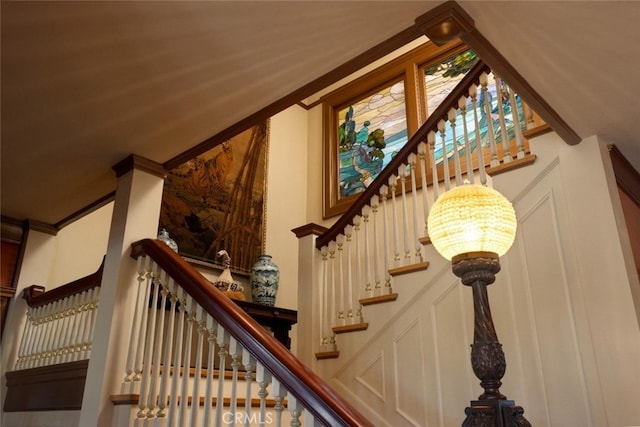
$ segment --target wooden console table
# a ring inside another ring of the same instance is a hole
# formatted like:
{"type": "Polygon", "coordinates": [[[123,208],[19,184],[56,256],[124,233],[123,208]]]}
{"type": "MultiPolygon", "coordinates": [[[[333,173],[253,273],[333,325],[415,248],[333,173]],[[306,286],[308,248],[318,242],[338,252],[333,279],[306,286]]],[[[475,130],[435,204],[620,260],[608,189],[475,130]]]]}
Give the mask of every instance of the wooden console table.
{"type": "Polygon", "coordinates": [[[297,311],[278,307],[272,307],[241,300],[232,300],[255,320],[260,324],[269,328],[273,333],[275,338],[279,341],[288,349],[290,349],[291,341],[289,335],[292,325],[297,323],[297,311]]]}

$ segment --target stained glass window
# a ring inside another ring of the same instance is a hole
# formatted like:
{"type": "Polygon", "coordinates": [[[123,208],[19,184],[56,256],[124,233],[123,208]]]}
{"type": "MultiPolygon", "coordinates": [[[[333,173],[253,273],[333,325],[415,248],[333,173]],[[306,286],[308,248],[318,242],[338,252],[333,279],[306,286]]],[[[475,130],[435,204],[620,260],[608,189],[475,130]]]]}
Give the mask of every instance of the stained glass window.
{"type": "Polygon", "coordinates": [[[408,140],[404,81],[399,81],[338,111],[339,120],[337,130],[339,169],[338,167],[340,198],[348,197],[363,191],[369,183],[373,181],[381,171],[408,140]]]}

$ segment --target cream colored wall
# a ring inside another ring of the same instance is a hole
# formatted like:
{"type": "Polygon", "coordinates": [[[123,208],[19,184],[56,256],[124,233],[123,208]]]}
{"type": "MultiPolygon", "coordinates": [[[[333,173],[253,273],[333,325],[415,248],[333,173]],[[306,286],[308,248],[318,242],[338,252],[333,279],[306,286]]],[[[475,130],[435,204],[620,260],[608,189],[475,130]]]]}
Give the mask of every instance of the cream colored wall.
{"type": "Polygon", "coordinates": [[[335,221],[329,220],[325,221],[322,216],[323,200],[323,147],[322,106],[318,105],[308,111],[308,132],[307,136],[308,146],[307,160],[308,166],[307,172],[308,176],[307,197],[306,201],[307,205],[307,223],[314,223],[328,227],[335,221]]]}
{"type": "Polygon", "coordinates": [[[87,275],[96,271],[106,253],[111,219],[113,211],[113,201],[98,210],[63,228],[55,237],[56,251],[55,257],[47,287],[58,286],[87,275]]]}
{"type": "Polygon", "coordinates": [[[267,183],[266,253],[272,255],[274,262],[280,267],[280,284],[276,301],[277,306],[294,309],[297,307],[298,289],[298,244],[296,237],[291,230],[306,223],[307,209],[306,203],[307,191],[307,145],[306,141],[307,131],[307,111],[298,106],[293,106],[273,117],[270,122],[269,153],[269,161],[267,183]]]}

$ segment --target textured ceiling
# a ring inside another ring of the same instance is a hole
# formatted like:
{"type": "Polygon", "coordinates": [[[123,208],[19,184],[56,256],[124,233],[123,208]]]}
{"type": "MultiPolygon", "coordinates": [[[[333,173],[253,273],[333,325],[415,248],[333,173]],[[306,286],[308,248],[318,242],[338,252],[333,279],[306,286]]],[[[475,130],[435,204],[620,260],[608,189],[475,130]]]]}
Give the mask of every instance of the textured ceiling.
{"type": "MultiPolygon", "coordinates": [[[[28,218],[54,224],[115,190],[115,179],[110,167],[132,153],[163,163],[270,105],[413,25],[415,18],[441,3],[429,1],[324,1],[36,2],[1,2],[2,37],[1,92],[2,133],[1,150],[2,215],[18,219],[28,218]]],[[[634,125],[640,115],[640,86],[631,79],[640,62],[639,2],[521,2],[458,2],[474,19],[479,30],[582,138],[596,134],[620,146],[623,153],[640,169],[640,128],[634,125]]]]}

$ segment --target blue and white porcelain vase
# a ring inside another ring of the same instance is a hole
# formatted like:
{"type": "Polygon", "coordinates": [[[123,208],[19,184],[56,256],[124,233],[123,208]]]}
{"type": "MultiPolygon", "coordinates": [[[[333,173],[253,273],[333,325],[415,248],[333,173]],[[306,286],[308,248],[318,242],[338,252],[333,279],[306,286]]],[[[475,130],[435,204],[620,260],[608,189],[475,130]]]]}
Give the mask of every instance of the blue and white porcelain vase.
{"type": "Polygon", "coordinates": [[[178,246],[174,240],[170,237],[168,232],[167,230],[163,228],[159,233],[157,237],[157,239],[163,242],[168,246],[174,251],[177,253],[178,251],[178,246]]]}
{"type": "Polygon", "coordinates": [[[274,306],[275,304],[279,281],[279,269],[273,261],[271,255],[260,255],[251,270],[250,282],[253,302],[267,306],[274,306]]]}

